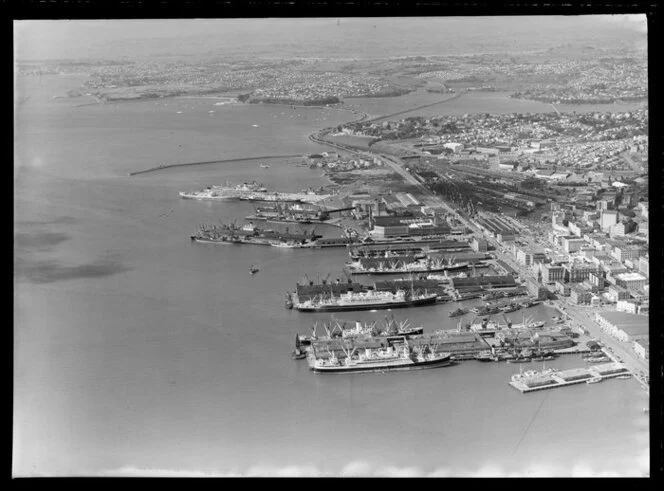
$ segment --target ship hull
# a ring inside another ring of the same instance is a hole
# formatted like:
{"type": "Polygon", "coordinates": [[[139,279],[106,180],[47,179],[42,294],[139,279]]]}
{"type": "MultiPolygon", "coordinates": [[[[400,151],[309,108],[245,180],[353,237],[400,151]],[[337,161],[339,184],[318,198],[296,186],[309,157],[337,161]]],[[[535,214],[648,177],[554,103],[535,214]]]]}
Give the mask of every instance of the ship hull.
{"type": "Polygon", "coordinates": [[[249,240],[245,239],[233,240],[219,240],[200,238],[196,237],[192,237],[193,241],[204,243],[219,244],[249,244],[258,245],[269,246],[273,245],[273,241],[265,239],[257,239],[249,240]]]}
{"type": "Polygon", "coordinates": [[[462,266],[460,267],[446,267],[426,269],[398,270],[379,270],[375,271],[363,270],[358,270],[347,268],[348,272],[352,275],[388,275],[411,274],[424,274],[442,272],[447,270],[456,269],[460,269],[466,266],[462,266]]]}
{"type": "Polygon", "coordinates": [[[368,373],[394,371],[400,371],[426,369],[448,366],[454,363],[450,356],[446,356],[439,359],[423,361],[423,362],[408,360],[401,360],[398,362],[382,364],[384,365],[377,364],[369,366],[355,365],[347,366],[343,365],[328,367],[320,367],[312,366],[311,370],[316,373],[332,373],[336,374],[349,373],[368,373]]]}
{"type": "Polygon", "coordinates": [[[230,196],[204,196],[206,195],[201,196],[184,193],[180,193],[180,195],[183,199],[204,200],[218,201],[231,200],[237,199],[236,197],[230,196]]]}
{"type": "Polygon", "coordinates": [[[338,305],[332,305],[314,306],[310,307],[306,306],[294,306],[298,311],[305,312],[329,312],[352,311],[375,310],[405,308],[432,304],[436,303],[437,296],[433,296],[428,298],[399,302],[390,302],[370,304],[338,305]]]}
{"type": "Polygon", "coordinates": [[[286,249],[309,248],[313,247],[312,243],[291,245],[284,245],[273,239],[266,239],[260,238],[227,240],[217,239],[219,240],[202,238],[194,236],[190,236],[192,241],[203,243],[220,244],[245,244],[269,246],[286,249]]]}

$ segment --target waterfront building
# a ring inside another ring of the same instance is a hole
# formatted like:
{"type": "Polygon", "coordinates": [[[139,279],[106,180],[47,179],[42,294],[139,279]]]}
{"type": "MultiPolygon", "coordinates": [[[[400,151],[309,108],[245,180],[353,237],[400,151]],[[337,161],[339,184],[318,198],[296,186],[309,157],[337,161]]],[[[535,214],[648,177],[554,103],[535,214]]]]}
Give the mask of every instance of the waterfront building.
{"type": "Polygon", "coordinates": [[[611,285],[608,289],[608,293],[612,301],[616,302],[629,299],[630,297],[630,293],[627,289],[617,285],[611,285]]]}
{"type": "Polygon", "coordinates": [[[467,291],[481,290],[487,288],[513,288],[517,286],[514,277],[510,275],[485,275],[487,276],[464,278],[452,278],[452,289],[457,290],[459,293],[467,291]]]}
{"type": "Polygon", "coordinates": [[[638,356],[645,360],[649,359],[649,336],[641,339],[637,339],[633,344],[633,348],[638,356]]]}
{"type": "Polygon", "coordinates": [[[629,290],[638,290],[644,287],[647,282],[647,278],[639,273],[633,272],[631,273],[622,273],[615,276],[617,284],[629,290]]]}
{"type": "Polygon", "coordinates": [[[633,314],[638,314],[638,307],[640,306],[640,302],[632,299],[627,299],[625,300],[619,300],[616,306],[616,310],[621,312],[625,312],[633,314]]]}
{"type": "Polygon", "coordinates": [[[538,344],[541,349],[560,349],[572,347],[576,344],[571,337],[563,332],[551,330],[544,330],[540,331],[536,331],[532,334],[531,338],[533,342],[538,344]]]}
{"type": "Polygon", "coordinates": [[[408,235],[409,231],[407,225],[374,225],[373,229],[373,233],[376,237],[383,238],[398,237],[408,235]]]}
{"type": "Polygon", "coordinates": [[[471,243],[471,247],[473,251],[478,252],[484,252],[488,251],[488,242],[486,239],[474,237],[471,243]]]}
{"type": "Polygon", "coordinates": [[[648,337],[649,332],[648,317],[639,315],[622,312],[596,312],[595,317],[602,330],[619,340],[625,342],[633,341],[648,337]]]}

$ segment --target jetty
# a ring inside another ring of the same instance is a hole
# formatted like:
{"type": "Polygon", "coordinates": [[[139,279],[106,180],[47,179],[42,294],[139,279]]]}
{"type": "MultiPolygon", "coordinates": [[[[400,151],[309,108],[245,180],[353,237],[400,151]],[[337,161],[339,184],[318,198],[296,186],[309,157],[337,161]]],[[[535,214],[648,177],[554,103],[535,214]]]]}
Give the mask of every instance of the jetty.
{"type": "Polygon", "coordinates": [[[629,376],[630,372],[621,363],[610,363],[599,365],[589,368],[578,368],[561,371],[553,371],[535,372],[532,374],[515,374],[509,384],[522,393],[526,393],[553,388],[564,387],[581,383],[591,383],[600,382],[606,379],[624,376],[629,376]]]}

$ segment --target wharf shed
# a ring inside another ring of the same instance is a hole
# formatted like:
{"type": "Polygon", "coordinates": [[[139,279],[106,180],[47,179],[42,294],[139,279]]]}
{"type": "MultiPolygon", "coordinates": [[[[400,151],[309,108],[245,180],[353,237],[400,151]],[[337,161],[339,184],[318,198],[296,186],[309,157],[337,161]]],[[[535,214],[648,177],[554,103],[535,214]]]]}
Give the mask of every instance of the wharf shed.
{"type": "Polygon", "coordinates": [[[460,293],[463,292],[473,291],[486,289],[503,288],[512,288],[516,287],[516,283],[514,277],[510,275],[494,275],[490,276],[486,276],[466,278],[456,278],[452,279],[452,288],[460,293]]]}
{"type": "Polygon", "coordinates": [[[591,378],[592,374],[588,370],[584,368],[578,368],[557,372],[556,377],[561,379],[566,382],[591,378]]]}
{"type": "Polygon", "coordinates": [[[577,344],[572,338],[563,332],[552,330],[542,330],[544,331],[535,332],[532,336],[533,341],[537,343],[542,349],[561,349],[573,347],[577,344]]]}
{"type": "Polygon", "coordinates": [[[305,301],[317,295],[328,295],[339,296],[350,291],[355,292],[361,292],[366,291],[367,287],[360,283],[350,282],[341,282],[337,283],[297,284],[296,291],[299,301],[305,301]]]}
{"type": "Polygon", "coordinates": [[[497,259],[496,262],[511,275],[518,275],[518,272],[508,264],[504,261],[500,259],[497,259]]]}
{"type": "Polygon", "coordinates": [[[399,290],[411,289],[411,287],[415,290],[425,290],[432,292],[442,290],[439,286],[439,282],[435,280],[424,280],[420,279],[416,280],[410,280],[407,279],[403,280],[376,281],[374,284],[374,289],[378,291],[390,291],[393,293],[399,290]]]}

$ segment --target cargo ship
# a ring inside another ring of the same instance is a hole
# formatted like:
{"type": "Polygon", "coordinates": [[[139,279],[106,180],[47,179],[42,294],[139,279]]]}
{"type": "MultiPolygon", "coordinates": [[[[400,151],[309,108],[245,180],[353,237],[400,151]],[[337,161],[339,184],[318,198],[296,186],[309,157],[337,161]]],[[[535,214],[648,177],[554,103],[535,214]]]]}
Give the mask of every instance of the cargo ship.
{"type": "Polygon", "coordinates": [[[238,199],[244,201],[284,202],[301,203],[316,203],[331,197],[331,195],[318,194],[311,190],[308,190],[298,193],[262,192],[262,191],[242,194],[238,199]]]}
{"type": "Polygon", "coordinates": [[[318,323],[313,323],[311,336],[298,335],[296,346],[301,345],[310,345],[313,340],[324,341],[335,339],[363,339],[381,337],[385,338],[389,342],[398,341],[405,337],[417,336],[423,334],[424,330],[423,326],[412,327],[408,320],[397,323],[394,319],[386,319],[386,323],[379,323],[375,321],[371,323],[355,321],[356,322],[335,321],[334,325],[331,323],[323,323],[323,328],[327,336],[318,336],[317,329],[318,323]],[[352,327],[347,327],[348,324],[352,324],[352,327]]]}
{"type": "Polygon", "coordinates": [[[209,200],[229,200],[238,199],[242,196],[248,193],[252,193],[256,192],[267,193],[268,189],[254,181],[249,183],[245,182],[234,186],[227,183],[222,186],[209,186],[200,191],[184,192],[178,193],[181,197],[186,199],[209,200]]]}
{"type": "Polygon", "coordinates": [[[350,291],[339,296],[316,296],[305,301],[296,303],[293,307],[302,312],[325,312],[371,310],[401,308],[435,304],[437,299],[437,293],[414,293],[400,290],[395,293],[371,290],[364,292],[356,292],[350,291]]]}
{"type": "Polygon", "coordinates": [[[397,371],[434,368],[452,365],[451,353],[435,353],[431,348],[419,350],[416,354],[410,347],[405,337],[402,346],[392,346],[376,349],[368,348],[354,357],[356,348],[343,348],[346,356],[343,360],[338,359],[332,351],[328,358],[316,358],[315,352],[310,366],[311,370],[317,373],[355,373],[378,372],[397,371]]]}
{"type": "Polygon", "coordinates": [[[215,226],[201,225],[198,232],[194,235],[190,236],[191,240],[196,242],[220,244],[250,244],[289,248],[293,248],[312,247],[321,236],[314,233],[293,234],[286,230],[286,232],[280,232],[269,229],[260,229],[251,223],[238,228],[233,224],[229,225],[215,226]]]}
{"type": "Polygon", "coordinates": [[[465,262],[461,263],[449,263],[445,264],[442,260],[417,261],[409,262],[397,259],[383,261],[377,260],[364,260],[361,259],[347,263],[345,267],[346,271],[353,275],[368,274],[373,275],[386,274],[407,274],[411,273],[420,274],[425,274],[460,269],[468,267],[469,263],[465,262]]]}
{"type": "Polygon", "coordinates": [[[270,191],[262,185],[254,181],[250,183],[245,182],[241,184],[233,186],[229,184],[221,186],[210,186],[200,191],[184,192],[178,194],[183,198],[188,199],[221,201],[226,200],[261,201],[278,202],[314,203],[330,197],[330,195],[318,194],[312,190],[308,190],[298,193],[283,193],[270,191]]]}

